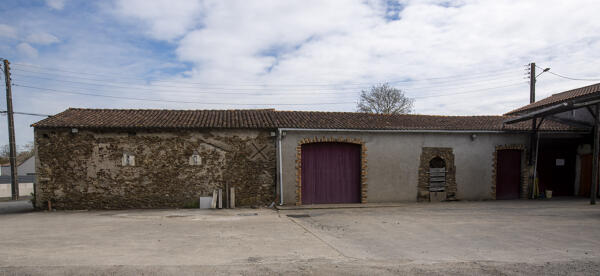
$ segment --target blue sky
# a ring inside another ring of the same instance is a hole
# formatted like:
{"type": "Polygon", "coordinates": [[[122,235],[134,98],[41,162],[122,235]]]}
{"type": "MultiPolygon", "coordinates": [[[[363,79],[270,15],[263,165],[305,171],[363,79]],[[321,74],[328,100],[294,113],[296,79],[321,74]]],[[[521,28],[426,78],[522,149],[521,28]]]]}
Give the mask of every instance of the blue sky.
{"type": "MultiPolygon", "coordinates": [[[[568,1],[395,1],[391,0],[323,1],[213,1],[131,0],[87,1],[79,0],[9,1],[0,6],[0,56],[11,60],[15,111],[54,114],[69,107],[198,109],[267,108],[298,110],[354,111],[359,91],[380,82],[388,82],[416,99],[415,113],[456,115],[501,114],[528,102],[529,89],[524,74],[524,65],[532,61],[557,73],[582,78],[600,78],[600,20],[595,13],[600,9],[600,2],[580,0],[568,1]],[[121,99],[93,96],[88,94],[131,98],[121,99]]],[[[571,81],[545,73],[538,82],[538,99],[567,89],[588,85],[594,81],[571,81]]],[[[28,126],[41,118],[16,115],[18,144],[32,142],[33,130],[28,126]]],[[[6,116],[0,116],[0,144],[7,144],[6,116]]],[[[0,100],[0,109],[6,109],[6,103],[0,100]]]]}

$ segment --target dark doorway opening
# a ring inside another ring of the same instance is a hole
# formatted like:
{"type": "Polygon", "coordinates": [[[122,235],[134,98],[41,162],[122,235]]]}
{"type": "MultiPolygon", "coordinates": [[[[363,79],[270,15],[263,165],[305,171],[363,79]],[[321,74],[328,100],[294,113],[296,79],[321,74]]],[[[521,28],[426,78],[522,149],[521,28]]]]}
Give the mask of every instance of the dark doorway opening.
{"type": "Polygon", "coordinates": [[[544,193],[545,190],[552,190],[553,196],[574,196],[575,162],[577,151],[577,142],[569,139],[545,139],[540,142],[540,147],[537,167],[540,193],[544,193]]]}
{"type": "Polygon", "coordinates": [[[496,184],[496,199],[519,199],[519,191],[521,180],[521,150],[513,149],[506,149],[504,150],[498,150],[497,153],[496,184]]]}

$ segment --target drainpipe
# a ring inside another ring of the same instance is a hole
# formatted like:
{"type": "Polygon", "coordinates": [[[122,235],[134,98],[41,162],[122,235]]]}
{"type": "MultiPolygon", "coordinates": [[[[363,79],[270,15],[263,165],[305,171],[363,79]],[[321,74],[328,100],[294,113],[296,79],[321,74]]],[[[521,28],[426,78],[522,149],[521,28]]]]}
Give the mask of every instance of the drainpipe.
{"type": "Polygon", "coordinates": [[[278,128],[278,137],[277,135],[278,143],[278,159],[279,175],[280,201],[279,205],[283,205],[284,204],[283,197],[283,179],[282,175],[283,171],[282,166],[282,141],[281,143],[282,137],[282,130],[278,128]]]}

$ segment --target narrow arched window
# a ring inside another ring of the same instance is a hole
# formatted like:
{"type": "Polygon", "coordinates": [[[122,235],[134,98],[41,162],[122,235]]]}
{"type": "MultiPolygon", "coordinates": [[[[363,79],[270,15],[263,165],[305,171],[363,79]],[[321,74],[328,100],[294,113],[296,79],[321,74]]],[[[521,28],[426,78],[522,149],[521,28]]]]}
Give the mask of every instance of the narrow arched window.
{"type": "Polygon", "coordinates": [[[196,165],[201,165],[202,161],[202,160],[198,152],[196,151],[195,150],[191,157],[190,155],[189,161],[189,165],[195,166],[196,165]]]}
{"type": "Polygon", "coordinates": [[[135,156],[129,153],[123,153],[122,162],[122,166],[135,166],[135,156]]]}

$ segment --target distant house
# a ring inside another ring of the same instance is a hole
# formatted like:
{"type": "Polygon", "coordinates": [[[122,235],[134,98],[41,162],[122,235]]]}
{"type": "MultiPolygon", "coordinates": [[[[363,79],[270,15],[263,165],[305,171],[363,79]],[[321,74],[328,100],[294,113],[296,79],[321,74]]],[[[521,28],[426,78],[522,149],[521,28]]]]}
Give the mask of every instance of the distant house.
{"type": "MultiPolygon", "coordinates": [[[[18,163],[17,167],[17,171],[19,176],[28,175],[34,175],[35,173],[35,156],[31,156],[18,163]]],[[[5,163],[7,164],[2,164],[0,167],[0,176],[10,176],[10,172],[11,168],[9,163],[5,163]]]]}
{"type": "MultiPolygon", "coordinates": [[[[62,209],[179,207],[202,196],[211,195],[214,189],[236,187],[236,205],[280,204],[302,205],[309,204],[502,199],[527,198],[531,186],[528,176],[532,166],[528,162],[531,127],[531,121],[503,124],[512,116],[441,116],[419,115],[380,115],[360,113],[259,110],[149,110],[81,109],[72,108],[34,124],[36,156],[37,206],[44,206],[49,200],[53,207],[62,209]]],[[[588,127],[547,119],[541,123],[538,130],[545,135],[588,137],[590,131],[588,127]]]]}
{"type": "Polygon", "coordinates": [[[9,175],[10,175],[10,164],[8,163],[4,164],[0,164],[0,176],[9,175]]]}
{"type": "MultiPolygon", "coordinates": [[[[19,196],[29,196],[33,191],[33,185],[35,178],[35,156],[31,156],[24,160],[19,163],[17,167],[19,187],[19,196]]],[[[11,189],[10,164],[3,164],[0,168],[0,198],[7,198],[11,197],[11,189]]]]}

